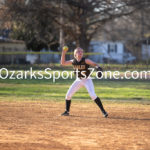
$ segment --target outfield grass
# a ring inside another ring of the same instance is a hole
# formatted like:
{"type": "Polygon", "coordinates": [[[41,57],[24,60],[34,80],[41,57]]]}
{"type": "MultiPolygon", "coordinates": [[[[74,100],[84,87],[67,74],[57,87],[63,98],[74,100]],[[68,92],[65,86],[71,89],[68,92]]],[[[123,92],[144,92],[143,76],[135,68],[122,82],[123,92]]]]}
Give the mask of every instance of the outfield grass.
{"type": "MultiPolygon", "coordinates": [[[[0,99],[3,100],[53,100],[60,101],[64,100],[66,92],[73,81],[73,79],[65,80],[61,79],[57,80],[54,84],[52,80],[38,80],[34,79],[30,80],[29,79],[23,80],[12,80],[6,79],[4,80],[0,80],[0,99]]],[[[141,101],[150,100],[150,86],[149,81],[145,80],[99,80],[95,79],[97,80],[93,80],[95,86],[95,90],[96,94],[102,98],[104,100],[136,100],[141,101]]],[[[90,98],[85,88],[81,88],[74,96],[73,99],[82,100],[90,101],[90,98]]]]}
{"type": "MultiPolygon", "coordinates": [[[[18,80],[16,79],[12,80],[8,79],[0,79],[0,100],[45,100],[64,101],[65,95],[69,87],[75,79],[66,79],[68,80],[59,79],[54,83],[51,78],[50,80],[42,79],[35,79],[33,78],[32,80],[28,78],[29,79],[22,79],[18,80]]],[[[122,79],[124,80],[114,80],[106,79],[100,80],[97,79],[93,80],[95,86],[95,90],[96,94],[104,100],[114,100],[121,101],[119,100],[130,101],[134,101],[136,100],[141,102],[146,101],[150,101],[150,81],[149,79],[145,80],[134,80],[132,79],[128,80],[122,79]]],[[[16,70],[14,71],[23,70],[25,71],[28,70],[32,67],[34,68],[34,71],[43,70],[48,67],[52,68],[52,70],[58,70],[62,72],[63,70],[64,69],[69,71],[72,70],[70,67],[61,68],[59,64],[52,65],[52,64],[50,65],[36,65],[32,66],[10,65],[8,66],[6,65],[0,68],[6,68],[9,70],[16,70]]],[[[146,65],[111,65],[107,64],[109,65],[104,65],[106,70],[107,69],[112,68],[109,70],[113,70],[119,68],[117,69],[121,71],[122,74],[128,67],[130,69],[128,70],[133,70],[137,68],[141,70],[149,70],[146,65]]],[[[87,93],[86,89],[82,88],[74,95],[73,99],[80,101],[85,100],[83,101],[89,102],[90,100],[89,94],[87,93]]]]}
{"type": "MultiPolygon", "coordinates": [[[[49,68],[54,69],[62,70],[67,69],[72,70],[72,66],[67,66],[63,67],[59,65],[61,64],[52,63],[50,64],[36,64],[30,65],[32,64],[26,65],[14,65],[16,64],[8,65],[0,65],[0,68],[5,68],[17,70],[23,70],[21,69],[25,70],[30,68],[31,67],[38,70],[41,69],[49,68]]],[[[136,71],[145,70],[150,70],[150,66],[149,64],[145,65],[147,64],[100,64],[101,67],[105,70],[110,70],[112,71],[117,70],[121,71],[132,70],[138,70],[136,71]]]]}

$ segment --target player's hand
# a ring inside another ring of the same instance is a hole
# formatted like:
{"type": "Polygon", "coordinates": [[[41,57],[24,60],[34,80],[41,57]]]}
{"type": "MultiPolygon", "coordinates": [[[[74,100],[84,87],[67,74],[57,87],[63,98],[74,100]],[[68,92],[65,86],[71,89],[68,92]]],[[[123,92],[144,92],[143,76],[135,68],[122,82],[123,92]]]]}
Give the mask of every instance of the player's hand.
{"type": "Polygon", "coordinates": [[[65,52],[65,53],[69,50],[68,46],[63,46],[63,52],[65,52]]]}

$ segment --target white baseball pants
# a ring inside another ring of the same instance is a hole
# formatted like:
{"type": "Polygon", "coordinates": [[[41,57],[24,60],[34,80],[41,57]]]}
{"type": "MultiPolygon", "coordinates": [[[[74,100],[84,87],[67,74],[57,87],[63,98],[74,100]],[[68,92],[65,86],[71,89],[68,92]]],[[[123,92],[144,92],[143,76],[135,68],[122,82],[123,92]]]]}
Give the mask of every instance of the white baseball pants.
{"type": "Polygon", "coordinates": [[[77,78],[72,84],[69,89],[66,95],[66,100],[71,100],[72,96],[82,87],[85,87],[87,90],[92,100],[95,100],[97,97],[95,93],[94,86],[92,80],[93,79],[87,78],[88,79],[83,79],[77,78]]]}

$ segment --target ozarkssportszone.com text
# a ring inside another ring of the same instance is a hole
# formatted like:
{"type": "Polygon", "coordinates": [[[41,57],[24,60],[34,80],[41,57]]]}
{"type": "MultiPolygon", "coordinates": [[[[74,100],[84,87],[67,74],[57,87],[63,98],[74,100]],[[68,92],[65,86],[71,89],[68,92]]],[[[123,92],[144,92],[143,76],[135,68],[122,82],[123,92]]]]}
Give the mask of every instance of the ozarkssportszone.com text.
{"type": "MultiPolygon", "coordinates": [[[[63,71],[57,70],[53,70],[50,68],[46,68],[43,70],[33,70],[32,66],[31,68],[30,66],[29,70],[9,70],[6,68],[1,68],[0,71],[0,79],[4,79],[2,80],[8,79],[13,80],[30,79],[30,80],[35,79],[41,80],[43,79],[48,80],[52,80],[53,82],[57,82],[55,81],[61,79],[67,80],[65,79],[70,79],[77,78],[77,74],[78,74],[79,70],[74,71],[70,71],[64,70],[63,71]],[[75,73],[76,75],[74,75],[75,73]]],[[[109,79],[120,80],[125,79],[129,80],[132,79],[136,80],[138,79],[149,80],[150,78],[150,71],[139,71],[133,70],[135,71],[130,71],[128,70],[123,72],[117,71],[105,71],[101,72],[101,77],[98,76],[98,72],[93,68],[89,68],[90,70],[90,74],[88,78],[95,79],[109,79]]],[[[81,71],[82,76],[83,75],[82,79],[86,78],[84,71],[81,71]]]]}

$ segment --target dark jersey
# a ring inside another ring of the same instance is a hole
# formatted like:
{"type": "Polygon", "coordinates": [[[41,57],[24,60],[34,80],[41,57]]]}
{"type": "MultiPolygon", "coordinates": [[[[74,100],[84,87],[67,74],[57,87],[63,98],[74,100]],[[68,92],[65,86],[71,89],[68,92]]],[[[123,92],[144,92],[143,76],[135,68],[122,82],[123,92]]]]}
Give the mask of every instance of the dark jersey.
{"type": "Polygon", "coordinates": [[[86,64],[84,56],[79,62],[74,58],[72,63],[74,70],[75,75],[77,75],[77,77],[82,78],[87,78],[88,77],[90,73],[89,66],[90,65],[86,64]]]}

